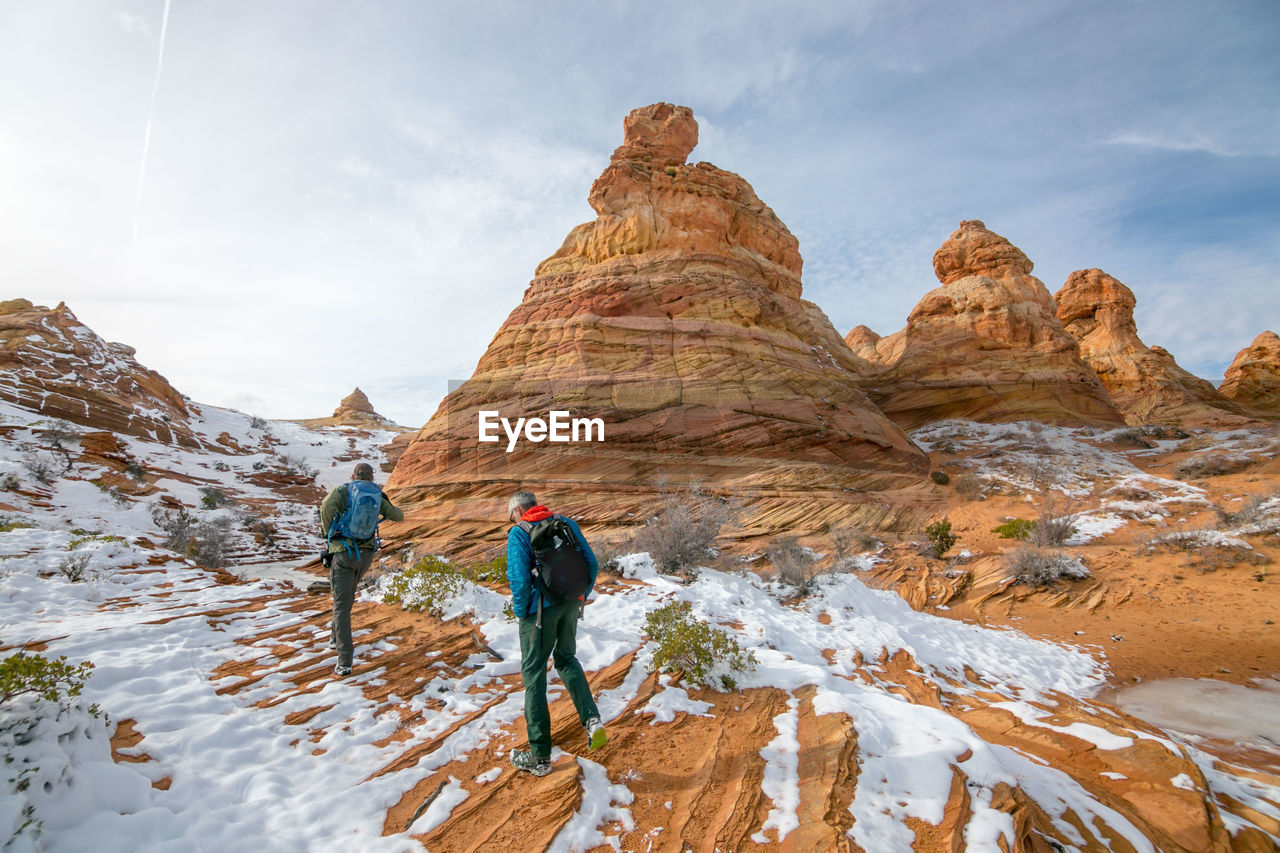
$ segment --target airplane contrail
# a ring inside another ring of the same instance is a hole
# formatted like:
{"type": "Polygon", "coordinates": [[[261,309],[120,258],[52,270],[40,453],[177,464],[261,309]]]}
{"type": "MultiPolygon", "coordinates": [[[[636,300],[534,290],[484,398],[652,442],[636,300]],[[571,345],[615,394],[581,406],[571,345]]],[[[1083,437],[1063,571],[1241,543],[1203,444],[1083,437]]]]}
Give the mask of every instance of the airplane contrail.
{"type": "Polygon", "coordinates": [[[136,243],[138,236],[144,183],[152,126],[152,120],[155,107],[163,63],[165,43],[170,10],[170,0],[165,0],[161,27],[159,37],[159,48],[156,69],[148,112],[137,189],[137,196],[131,246],[136,243]]]}

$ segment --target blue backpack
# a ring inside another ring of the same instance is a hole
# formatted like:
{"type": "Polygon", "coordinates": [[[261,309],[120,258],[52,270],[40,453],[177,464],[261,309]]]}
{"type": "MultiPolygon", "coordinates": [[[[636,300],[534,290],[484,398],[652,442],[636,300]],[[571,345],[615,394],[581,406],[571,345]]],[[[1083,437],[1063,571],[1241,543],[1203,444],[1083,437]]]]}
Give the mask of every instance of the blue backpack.
{"type": "Polygon", "coordinates": [[[341,515],[334,519],[326,539],[330,541],[336,536],[347,540],[347,551],[353,551],[352,542],[361,542],[372,539],[377,539],[382,493],[381,488],[371,481],[353,480],[346,483],[347,493],[346,508],[341,515]]]}

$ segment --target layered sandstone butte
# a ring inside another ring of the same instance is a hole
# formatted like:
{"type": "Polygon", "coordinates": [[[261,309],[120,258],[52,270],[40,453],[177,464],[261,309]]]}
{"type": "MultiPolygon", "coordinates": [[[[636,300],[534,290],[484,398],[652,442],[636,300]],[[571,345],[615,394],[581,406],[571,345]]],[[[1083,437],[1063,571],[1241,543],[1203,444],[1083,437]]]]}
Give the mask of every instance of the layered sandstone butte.
{"type": "Polygon", "coordinates": [[[880,361],[876,345],[883,339],[880,335],[865,325],[858,325],[845,336],[845,344],[859,357],[872,362],[880,361]]]}
{"type": "Polygon", "coordinates": [[[1055,296],[1058,318],[1080,345],[1081,357],[1097,374],[1129,424],[1176,424],[1188,426],[1214,425],[1227,426],[1248,422],[1240,406],[1224,397],[1212,384],[1185,371],[1164,348],[1146,346],[1138,336],[1134,313],[1137,298],[1127,286],[1098,268],[1074,271],[1055,296]]]}
{"type": "Polygon", "coordinates": [[[597,219],[574,228],[558,251],[540,265],[522,300],[494,337],[470,379],[448,395],[397,464],[387,486],[409,515],[390,535],[440,545],[449,541],[502,543],[507,497],[516,486],[530,486],[555,507],[596,526],[635,526],[653,506],[659,486],[692,483],[745,502],[744,535],[811,529],[849,520],[892,524],[898,509],[879,492],[918,488],[927,469],[925,456],[855,388],[855,373],[864,369],[820,309],[801,299],[801,260],[796,239],[742,178],[707,163],[685,164],[697,140],[697,123],[686,107],[658,104],[633,111],[624,122],[625,140],[589,193],[597,219]],[[604,421],[604,441],[555,443],[521,440],[507,453],[508,439],[499,427],[494,444],[478,442],[480,411],[508,418],[546,416],[554,409],[604,421]]]}
{"type": "Polygon", "coordinates": [[[194,447],[205,446],[192,433],[188,423],[190,414],[187,403],[163,376],[137,363],[133,347],[107,342],[79,321],[64,303],[51,310],[22,299],[0,302],[0,398],[27,410],[101,430],[194,447]]]}
{"type": "Polygon", "coordinates": [[[300,423],[312,428],[339,426],[352,427],[363,429],[402,429],[376,411],[367,395],[357,386],[351,394],[342,399],[339,405],[330,417],[304,420],[300,423]]]}
{"type": "Polygon", "coordinates": [[[1063,425],[1116,425],[1123,420],[1096,375],[1081,359],[1078,346],[1056,317],[1054,301],[1042,282],[1030,274],[1034,265],[1020,249],[976,220],[964,221],[933,256],[934,271],[942,285],[926,294],[911,313],[904,329],[875,343],[879,366],[870,373],[864,388],[885,413],[906,429],[949,418],[994,422],[1030,420],[1063,425]]]}
{"type": "Polygon", "coordinates": [[[1221,393],[1232,400],[1248,407],[1259,415],[1269,418],[1280,418],[1280,336],[1271,331],[1264,331],[1247,347],[1239,352],[1226,371],[1221,393]]]}

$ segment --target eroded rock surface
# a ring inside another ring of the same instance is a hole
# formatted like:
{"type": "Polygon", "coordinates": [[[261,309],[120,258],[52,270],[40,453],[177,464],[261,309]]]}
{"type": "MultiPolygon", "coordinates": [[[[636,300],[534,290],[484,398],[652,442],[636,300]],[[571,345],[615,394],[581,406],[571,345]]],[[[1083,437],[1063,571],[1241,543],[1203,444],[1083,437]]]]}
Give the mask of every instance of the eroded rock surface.
{"type": "Polygon", "coordinates": [[[1115,425],[1123,421],[1094,372],[1081,360],[1077,343],[1057,320],[1055,302],[1041,281],[1030,274],[1034,265],[1021,250],[977,220],[964,221],[934,255],[934,270],[942,285],[926,294],[910,314],[906,328],[874,343],[882,367],[871,372],[866,386],[873,401],[904,429],[951,418],[991,422],[1030,420],[1066,425],[1115,425]]]}
{"type": "Polygon", "coordinates": [[[1212,384],[1182,369],[1166,349],[1146,346],[1138,336],[1134,313],[1137,298],[1126,285],[1097,268],[1074,271],[1056,295],[1057,315],[1069,333],[1079,341],[1082,358],[1097,374],[1129,424],[1233,425],[1247,422],[1243,409],[1214,388],[1212,384]]]}
{"type": "Polygon", "coordinates": [[[448,396],[401,458],[388,484],[409,517],[392,535],[419,540],[502,541],[507,495],[520,484],[532,487],[551,504],[595,525],[626,526],[641,522],[660,485],[700,482],[710,490],[746,501],[744,535],[810,529],[852,517],[892,523],[899,506],[880,493],[919,487],[927,459],[854,385],[864,367],[818,308],[802,299],[798,241],[741,177],[706,163],[684,163],[697,141],[697,124],[688,108],[659,104],[633,111],[624,123],[625,138],[588,196],[598,218],[573,229],[559,250],[540,265],[522,300],[496,334],[470,381],[448,396]],[[553,409],[603,421],[605,441],[588,443],[509,442],[500,428],[493,443],[478,442],[479,411],[494,411],[514,423],[517,417],[546,417],[553,409]]]}
{"type": "Polygon", "coordinates": [[[1249,346],[1239,352],[1226,371],[1225,378],[1220,390],[1223,395],[1232,400],[1248,406],[1260,415],[1270,418],[1280,418],[1280,336],[1271,331],[1265,331],[1257,336],[1249,346]]]}
{"type": "Polygon", "coordinates": [[[189,405],[162,375],[136,362],[134,348],[118,343],[109,343],[81,323],[64,303],[51,310],[21,298],[0,302],[0,399],[34,412],[97,429],[194,447],[202,446],[188,425],[189,405]]]}

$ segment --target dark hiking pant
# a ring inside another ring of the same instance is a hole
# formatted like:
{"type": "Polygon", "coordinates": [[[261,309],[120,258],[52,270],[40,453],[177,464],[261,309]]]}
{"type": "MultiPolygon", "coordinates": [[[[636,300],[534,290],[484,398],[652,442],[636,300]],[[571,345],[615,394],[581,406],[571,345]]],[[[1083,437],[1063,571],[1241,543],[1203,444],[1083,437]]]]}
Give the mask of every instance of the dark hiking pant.
{"type": "Polygon", "coordinates": [[[536,625],[536,615],[520,619],[519,631],[522,659],[522,676],[525,692],[525,717],[530,750],[535,757],[549,758],[551,751],[550,720],[546,691],[547,683],[546,660],[551,657],[561,681],[567,689],[583,726],[592,717],[599,715],[582,668],[576,657],[576,630],[580,606],[574,601],[543,608],[541,630],[536,625]]]}
{"type": "Polygon", "coordinates": [[[360,549],[358,559],[352,557],[346,551],[335,553],[330,568],[330,578],[333,601],[333,613],[331,623],[331,640],[338,652],[338,665],[348,667],[352,666],[354,650],[351,627],[351,612],[358,583],[370,567],[375,551],[360,549]]]}

